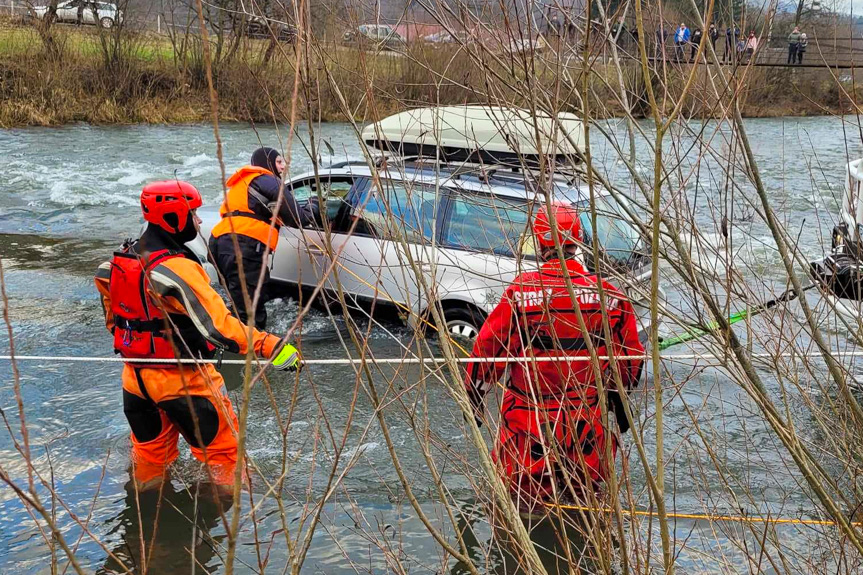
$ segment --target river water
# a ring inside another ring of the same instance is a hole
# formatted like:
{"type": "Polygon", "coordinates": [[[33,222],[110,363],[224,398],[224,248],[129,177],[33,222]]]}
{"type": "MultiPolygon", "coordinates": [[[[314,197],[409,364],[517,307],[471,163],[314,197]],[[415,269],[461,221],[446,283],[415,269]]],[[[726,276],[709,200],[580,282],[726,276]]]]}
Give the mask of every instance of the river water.
{"type": "MultiPolygon", "coordinates": [[[[221,196],[220,175],[211,126],[72,127],[0,131],[0,244],[17,354],[112,356],[92,278],[96,266],[123,240],[141,229],[137,199],[144,182],[175,177],[193,182],[211,205],[221,196]]],[[[122,412],[118,365],[45,362],[20,364],[22,391],[34,460],[68,507],[57,507],[58,523],[86,570],[112,572],[119,568],[108,552],[140,567],[140,540],[152,540],[149,573],[190,572],[192,547],[201,572],[220,572],[226,533],[216,506],[205,497],[193,498],[197,466],[184,448],[160,511],[159,529],[154,537],[150,526],[156,506],[153,494],[142,495],[144,533],[139,527],[134,493],[128,487],[128,428],[122,412]],[[84,535],[72,512],[102,544],[84,535]]],[[[411,573],[460,572],[460,567],[445,559],[404,498],[388,452],[368,402],[350,368],[314,366],[304,371],[297,387],[289,376],[273,375],[272,398],[257,385],[250,406],[249,449],[261,477],[271,480],[286,474],[282,497],[292,529],[300,529],[303,504],[322,495],[334,449],[327,428],[339,439],[352,412],[340,472],[345,476],[327,504],[304,566],[307,573],[389,572],[390,568],[380,548],[398,549],[394,554],[411,573]],[[279,428],[279,417],[290,428],[284,443],[279,428]]],[[[717,486],[720,473],[708,461],[703,440],[689,435],[691,406],[699,408],[699,424],[720,438],[722,470],[740,492],[751,491],[756,501],[746,503],[747,512],[806,515],[813,507],[770,431],[758,419],[745,395],[718,370],[693,370],[691,365],[666,365],[672,377],[689,381],[680,394],[666,398],[666,458],[672,463],[665,489],[675,493],[673,506],[681,511],[736,510],[742,504],[717,486]]],[[[748,120],[747,126],[776,209],[814,257],[833,225],[847,158],[861,156],[860,133],[837,118],[748,120]]],[[[5,485],[0,488],[0,573],[47,573],[51,551],[19,497],[5,485]]],[[[707,523],[680,519],[674,526],[684,572],[748,569],[731,533],[714,532],[707,523]]],[[[272,542],[268,570],[281,570],[286,555],[282,522],[272,498],[265,498],[256,512],[257,531],[245,515],[237,559],[244,570],[256,569],[260,559],[253,541],[272,542]]],[[[440,523],[427,468],[402,408],[395,406],[386,413],[401,461],[428,515],[440,523]]],[[[423,391],[403,398],[426,417],[439,445],[467,445],[457,411],[440,384],[430,381],[423,391]]],[[[318,358],[344,357],[343,324],[313,310],[302,329],[306,356],[318,358]]],[[[239,167],[260,142],[273,144],[286,134],[231,124],[222,128],[227,169],[239,167]]],[[[736,203],[740,228],[752,239],[752,258],[762,258],[761,277],[779,277],[778,261],[746,198],[746,185],[736,203]]],[[[398,356],[412,335],[393,319],[370,326],[371,351],[378,356],[398,356]]],[[[434,452],[452,494],[469,514],[472,492],[468,479],[453,470],[462,464],[442,447],[434,452]]],[[[714,227],[722,184],[709,172],[700,183],[697,220],[714,227]]],[[[323,125],[319,131],[341,158],[359,156],[358,144],[346,125],[323,125]]],[[[26,485],[26,470],[8,432],[0,433],[0,466],[20,485],[26,485]]],[[[831,533],[780,528],[783,542],[805,555],[831,533]]],[[[0,362],[0,404],[19,438],[10,366],[0,362]]],[[[409,388],[420,380],[419,370],[402,368],[398,373],[384,369],[375,375],[378,384],[409,388]]],[[[270,308],[274,331],[287,329],[298,312],[295,302],[277,300],[270,308]]],[[[624,172],[607,145],[598,143],[594,152],[618,181],[624,172]]],[[[645,502],[644,478],[634,453],[629,453],[633,489],[638,502],[645,502]]],[[[300,144],[307,136],[302,131],[294,146],[294,170],[301,171],[312,165],[300,144]]],[[[489,526],[475,517],[476,553],[489,542],[489,526]]],[[[708,123],[705,134],[719,150],[727,132],[708,123]]],[[[653,420],[645,407],[647,449],[652,453],[653,420]]],[[[236,385],[237,371],[225,370],[230,384],[236,385]]],[[[267,491],[261,480],[253,488],[258,497],[267,491]]],[[[683,300],[670,285],[670,301],[683,300]]],[[[697,146],[683,149],[690,156],[699,152],[697,146]]],[[[2,354],[9,346],[3,329],[2,354]]]]}

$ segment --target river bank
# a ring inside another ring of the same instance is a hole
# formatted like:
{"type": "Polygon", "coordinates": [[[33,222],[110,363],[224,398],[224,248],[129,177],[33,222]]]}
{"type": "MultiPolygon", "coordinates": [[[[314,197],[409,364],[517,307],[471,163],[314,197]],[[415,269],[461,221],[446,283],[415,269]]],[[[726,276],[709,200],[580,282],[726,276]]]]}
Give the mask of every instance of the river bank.
{"type": "MultiPolygon", "coordinates": [[[[195,123],[211,119],[210,97],[200,41],[193,36],[164,36],[125,31],[121,34],[55,25],[52,34],[56,41],[52,52],[34,28],[7,23],[0,25],[0,127],[53,126],[82,122],[99,125],[195,123]]],[[[580,90],[583,67],[578,59],[556,57],[557,52],[543,51],[530,58],[499,58],[481,53],[468,54],[464,49],[415,45],[404,56],[386,52],[375,55],[331,44],[314,46],[304,57],[306,71],[297,99],[299,117],[328,122],[379,117],[409,107],[434,104],[460,104],[468,102],[501,102],[518,105],[537,88],[555,96],[563,110],[583,110],[580,90]],[[477,66],[477,60],[489,61],[486,66],[477,66]]],[[[226,37],[211,39],[214,79],[221,120],[265,123],[291,118],[296,47],[284,43],[226,37]]],[[[755,68],[737,72],[737,92],[742,112],[746,117],[803,116],[847,113],[852,110],[850,78],[836,78],[826,69],[755,68]]],[[[595,60],[590,67],[588,104],[592,116],[602,118],[623,116],[627,111],[620,98],[620,81],[624,83],[635,117],[644,116],[646,97],[641,73],[634,63],[624,63],[622,78],[610,66],[595,60]]],[[[699,71],[685,108],[689,117],[715,117],[725,109],[726,93],[717,98],[715,77],[704,68],[699,71]]],[[[683,87],[689,67],[669,66],[651,79],[656,93],[665,96],[671,108],[683,87]]]]}

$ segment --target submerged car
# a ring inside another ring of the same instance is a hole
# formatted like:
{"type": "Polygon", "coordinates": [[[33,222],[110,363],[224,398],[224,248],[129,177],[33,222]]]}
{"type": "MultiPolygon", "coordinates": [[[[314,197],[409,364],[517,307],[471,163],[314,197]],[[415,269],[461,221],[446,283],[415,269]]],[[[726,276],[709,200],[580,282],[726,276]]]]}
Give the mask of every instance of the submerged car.
{"type": "MultiPolygon", "coordinates": [[[[412,327],[432,324],[430,305],[439,302],[449,334],[471,340],[516,274],[538,267],[530,223],[541,202],[531,175],[511,164],[501,164],[513,152],[506,140],[513,142],[513,134],[501,137],[489,115],[515,122],[506,110],[478,107],[450,107],[401,113],[364,130],[363,139],[370,148],[387,147],[396,136],[400,147],[407,146],[416,158],[405,158],[402,150],[374,168],[365,162],[344,162],[293,178],[287,185],[300,203],[323,197],[319,221],[304,229],[282,227],[280,241],[272,260],[271,281],[289,294],[298,289],[308,294],[322,283],[324,296],[333,297],[339,283],[351,308],[363,309],[394,308],[412,327]],[[446,129],[437,131],[440,140],[447,139],[446,157],[426,158],[429,149],[423,124],[431,116],[450,125],[463,125],[472,114],[470,133],[485,142],[481,151],[463,141],[461,148],[446,129]]],[[[628,292],[635,303],[645,299],[650,276],[649,247],[625,215],[621,205],[606,191],[595,188],[596,229],[604,274],[628,292]]],[[[554,201],[571,203],[583,211],[582,224],[588,243],[592,237],[589,188],[570,176],[558,175],[548,184],[554,201]]],[[[199,209],[205,236],[219,219],[216,208],[199,209]]],[[[575,116],[558,120],[571,125],[575,116]]],[[[639,317],[648,317],[643,307],[639,317]]]]}
{"type": "MultiPolygon", "coordinates": [[[[94,2],[90,0],[69,0],[58,3],[56,9],[56,21],[77,23],[80,10],[82,24],[97,25],[103,28],[108,29],[123,22],[123,13],[115,4],[103,2],[94,2]]],[[[44,19],[49,12],[49,6],[38,6],[33,8],[33,12],[37,18],[44,19]]]]}

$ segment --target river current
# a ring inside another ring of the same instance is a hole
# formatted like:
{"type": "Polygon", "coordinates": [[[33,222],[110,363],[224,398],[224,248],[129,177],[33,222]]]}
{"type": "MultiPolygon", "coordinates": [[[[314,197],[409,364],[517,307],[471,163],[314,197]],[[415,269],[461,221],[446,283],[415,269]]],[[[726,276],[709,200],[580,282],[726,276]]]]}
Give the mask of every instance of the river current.
{"type": "MultiPolygon", "coordinates": [[[[223,190],[211,126],[155,126],[99,127],[82,125],[48,129],[0,130],[0,248],[17,354],[112,356],[111,346],[92,279],[95,269],[126,238],[139,233],[141,222],[137,199],[145,182],[175,177],[192,182],[202,191],[206,204],[216,204],[223,190]]],[[[166,495],[155,537],[150,527],[156,507],[152,493],[142,497],[144,534],[139,528],[134,492],[128,487],[128,428],[122,411],[119,364],[42,362],[20,364],[22,392],[34,459],[69,508],[57,508],[59,526],[87,571],[120,572],[109,552],[140,567],[140,540],[153,541],[148,566],[149,573],[190,572],[189,549],[194,545],[200,572],[221,572],[225,531],[217,508],[205,498],[193,497],[197,467],[185,446],[166,495]],[[103,544],[95,543],[69,514],[74,514],[103,544]]],[[[307,498],[314,500],[325,488],[332,449],[325,433],[329,425],[339,438],[353,406],[353,417],[340,470],[345,477],[328,503],[302,571],[309,573],[389,572],[381,547],[396,548],[410,573],[462,572],[446,560],[404,498],[379,428],[363,392],[354,398],[356,376],[348,366],[311,366],[303,374],[296,389],[291,376],[273,375],[273,397],[259,385],[252,391],[248,446],[261,475],[270,479],[287,474],[282,498],[290,520],[299,517],[307,498]],[[277,423],[293,402],[289,432],[284,444],[277,423]]],[[[721,439],[724,472],[758,498],[749,511],[805,515],[812,507],[771,431],[755,417],[747,397],[718,370],[701,370],[676,394],[669,394],[665,419],[669,473],[665,484],[679,510],[735,509],[727,493],[712,489],[719,473],[707,463],[703,442],[685,433],[691,422],[688,406],[700,406],[699,423],[721,439]]],[[[863,153],[859,131],[837,118],[747,120],[746,125],[776,211],[799,235],[808,255],[818,256],[835,220],[847,161],[863,153]]],[[[48,573],[51,551],[19,497],[4,484],[0,488],[0,573],[48,573]]],[[[682,519],[674,523],[675,536],[687,542],[679,557],[683,571],[714,571],[721,564],[745,571],[748,567],[737,548],[704,523],[682,519]]],[[[401,461],[430,517],[440,522],[429,474],[403,409],[392,408],[387,417],[401,461]]],[[[283,526],[271,498],[256,511],[257,531],[244,516],[237,565],[252,572],[260,562],[253,541],[273,541],[269,561],[279,571],[285,556],[283,526]]],[[[417,405],[441,442],[467,445],[454,405],[441,385],[429,381],[417,405]]],[[[344,358],[342,322],[314,309],[301,328],[306,357],[344,358]]],[[[221,126],[228,172],[241,166],[259,143],[274,145],[287,134],[240,125],[221,126]]],[[[752,240],[750,256],[761,263],[762,277],[780,276],[779,260],[747,203],[740,200],[740,225],[752,240]]],[[[412,334],[393,318],[370,326],[371,349],[378,357],[398,356],[412,334]]],[[[335,159],[361,158],[357,140],[347,125],[323,125],[318,132],[335,150],[335,159]]],[[[18,485],[26,485],[26,469],[8,431],[0,432],[0,466],[18,485]]],[[[722,184],[705,175],[695,217],[712,227],[722,184]]],[[[0,405],[20,440],[10,365],[0,361],[0,405]]],[[[297,315],[297,302],[281,300],[269,304],[273,331],[285,330],[297,315]]],[[[446,456],[440,455],[449,490],[470,510],[472,492],[467,478],[447,471],[446,456]]],[[[379,382],[410,387],[419,380],[419,370],[404,367],[375,374],[379,382]]],[[[623,178],[622,165],[601,141],[593,151],[615,180],[623,178]]],[[[310,169],[305,130],[294,141],[293,171],[310,169]]],[[[781,532],[793,548],[817,547],[812,534],[791,527],[781,532]]],[[[644,479],[635,454],[627,450],[635,492],[644,496],[644,479]]],[[[478,519],[474,525],[478,547],[490,537],[489,527],[478,519]]],[[[685,365],[667,365],[682,380],[693,370],[685,365]]],[[[647,411],[647,448],[652,451],[653,424],[647,411]]],[[[704,133],[718,140],[728,132],[709,126],[704,133]]],[[[236,386],[238,372],[225,368],[230,387],[236,386]]],[[[1,353],[7,353],[10,340],[3,329],[1,353]]],[[[670,302],[676,299],[673,282],[668,289],[670,302]]],[[[695,144],[683,153],[698,154],[695,144]]],[[[258,481],[255,493],[267,491],[258,481]]]]}

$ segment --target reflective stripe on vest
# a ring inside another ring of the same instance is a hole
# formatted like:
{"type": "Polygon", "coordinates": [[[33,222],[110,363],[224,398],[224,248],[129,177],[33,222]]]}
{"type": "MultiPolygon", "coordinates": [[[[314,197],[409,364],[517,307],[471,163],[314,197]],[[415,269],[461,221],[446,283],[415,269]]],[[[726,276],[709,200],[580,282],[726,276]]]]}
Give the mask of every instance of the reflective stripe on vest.
{"type": "Polygon", "coordinates": [[[279,225],[271,226],[269,218],[263,218],[249,208],[249,186],[256,177],[263,175],[273,175],[266,169],[250,166],[246,166],[228,180],[231,186],[227,194],[227,198],[220,208],[221,221],[212,229],[212,236],[219,237],[232,232],[249,237],[267,245],[270,250],[275,250],[278,240],[279,225]]]}

